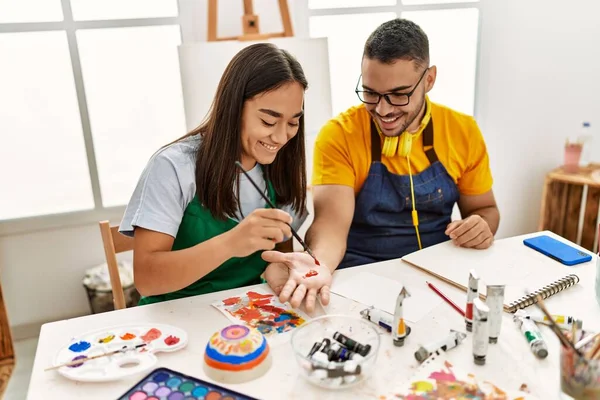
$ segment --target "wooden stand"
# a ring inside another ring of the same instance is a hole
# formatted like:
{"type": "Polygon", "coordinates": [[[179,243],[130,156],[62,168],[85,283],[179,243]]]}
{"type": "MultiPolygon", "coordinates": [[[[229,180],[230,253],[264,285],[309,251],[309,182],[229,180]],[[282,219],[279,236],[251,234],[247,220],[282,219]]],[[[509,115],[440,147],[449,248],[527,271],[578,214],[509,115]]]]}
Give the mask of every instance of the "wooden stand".
{"type": "Polygon", "coordinates": [[[259,40],[278,37],[293,37],[293,30],[287,0],[279,0],[279,7],[284,31],[276,33],[260,34],[259,23],[259,16],[254,13],[253,4],[253,0],[243,0],[244,10],[244,14],[242,17],[242,29],[243,33],[241,36],[225,37],[219,38],[217,31],[218,0],[208,0],[208,30],[207,41],[241,40],[259,40]]]}
{"type": "Polygon", "coordinates": [[[549,230],[577,244],[578,233],[581,228],[581,240],[579,244],[590,251],[598,251],[595,247],[597,234],[600,199],[600,180],[592,179],[592,173],[600,168],[600,164],[591,164],[587,167],[582,168],[576,173],[565,173],[562,168],[558,168],[547,174],[544,185],[540,215],[539,230],[549,230]],[[584,206],[582,226],[579,225],[582,208],[584,206]],[[583,196],[585,186],[588,194],[584,200],[583,196]]]}
{"type": "Polygon", "coordinates": [[[2,289],[0,285],[0,399],[3,398],[4,393],[8,384],[8,381],[12,373],[15,364],[14,349],[6,310],[2,294],[2,289]]]}

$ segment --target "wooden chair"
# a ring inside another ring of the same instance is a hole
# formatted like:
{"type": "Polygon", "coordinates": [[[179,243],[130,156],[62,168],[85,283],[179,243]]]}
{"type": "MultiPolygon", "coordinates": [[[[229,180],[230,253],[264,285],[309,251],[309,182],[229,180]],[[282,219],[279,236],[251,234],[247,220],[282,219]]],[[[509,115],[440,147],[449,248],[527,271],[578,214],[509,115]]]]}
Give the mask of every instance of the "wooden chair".
{"type": "Polygon", "coordinates": [[[133,238],[123,235],[118,232],[118,226],[111,227],[108,221],[100,221],[99,224],[103,242],[106,259],[108,267],[112,290],[115,310],[126,308],[125,296],[122,285],[118,269],[116,254],[127,251],[133,250],[133,238]]]}
{"type": "Polygon", "coordinates": [[[0,399],[3,398],[10,377],[13,371],[15,363],[15,359],[14,348],[5,305],[3,300],[1,284],[0,287],[0,399]]]}

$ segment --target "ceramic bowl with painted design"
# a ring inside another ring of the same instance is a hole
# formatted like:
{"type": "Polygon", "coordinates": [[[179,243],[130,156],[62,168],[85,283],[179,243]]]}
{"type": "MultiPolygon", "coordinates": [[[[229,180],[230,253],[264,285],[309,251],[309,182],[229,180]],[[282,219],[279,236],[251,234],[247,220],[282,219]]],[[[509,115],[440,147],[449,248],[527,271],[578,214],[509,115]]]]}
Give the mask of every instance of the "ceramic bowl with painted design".
{"type": "Polygon", "coordinates": [[[326,315],[311,320],[294,330],[291,339],[291,344],[302,375],[310,382],[321,387],[332,389],[341,389],[351,387],[371,377],[374,369],[380,345],[380,340],[378,332],[370,322],[360,318],[341,315],[326,315]]]}

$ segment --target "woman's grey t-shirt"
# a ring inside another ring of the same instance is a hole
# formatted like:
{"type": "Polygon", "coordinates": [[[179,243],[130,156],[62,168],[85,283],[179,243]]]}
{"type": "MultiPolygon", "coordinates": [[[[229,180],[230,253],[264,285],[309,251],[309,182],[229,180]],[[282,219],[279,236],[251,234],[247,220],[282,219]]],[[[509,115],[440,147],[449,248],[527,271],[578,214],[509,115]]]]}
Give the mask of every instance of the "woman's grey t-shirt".
{"type": "MultiPolygon", "coordinates": [[[[119,229],[121,233],[133,237],[135,228],[139,227],[167,234],[175,238],[186,208],[193,199],[196,193],[195,170],[195,159],[197,150],[201,140],[199,135],[194,135],[174,143],[160,150],[151,157],[140,178],[127,207],[119,229]]],[[[256,209],[268,207],[265,201],[245,175],[240,174],[240,197],[241,209],[236,212],[238,222],[256,209]]],[[[248,173],[266,195],[266,184],[260,164],[256,164],[248,173]]],[[[301,216],[293,212],[292,207],[288,206],[279,207],[288,212],[293,218],[292,226],[297,230],[307,218],[307,211],[301,216]]],[[[215,191],[218,184],[215,180],[215,191]]]]}

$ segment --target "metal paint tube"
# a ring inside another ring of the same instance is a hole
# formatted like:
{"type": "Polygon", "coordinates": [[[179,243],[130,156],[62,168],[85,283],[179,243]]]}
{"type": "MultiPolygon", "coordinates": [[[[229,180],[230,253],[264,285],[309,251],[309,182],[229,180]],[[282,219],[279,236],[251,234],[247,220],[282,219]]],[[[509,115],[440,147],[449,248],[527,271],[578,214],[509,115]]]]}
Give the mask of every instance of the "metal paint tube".
{"type": "Polygon", "coordinates": [[[547,357],[548,353],[548,348],[537,325],[532,319],[528,318],[529,315],[523,310],[518,310],[513,317],[514,322],[520,329],[529,343],[531,350],[537,357],[542,359],[547,357]]]}
{"type": "Polygon", "coordinates": [[[489,343],[496,344],[501,330],[505,285],[487,285],[486,300],[486,304],[489,308],[489,343]]]}
{"type": "Polygon", "coordinates": [[[371,348],[370,344],[363,345],[342,334],[339,332],[334,332],[333,338],[338,342],[344,346],[349,350],[361,354],[359,355],[366,356],[369,352],[371,348]]]}
{"type": "Polygon", "coordinates": [[[388,332],[392,332],[393,319],[394,319],[393,315],[381,310],[372,307],[367,309],[360,311],[360,315],[370,321],[382,327],[388,331],[388,332]]]}
{"type": "Polygon", "coordinates": [[[474,363],[478,365],[484,365],[486,361],[486,357],[488,348],[489,328],[489,323],[488,319],[489,311],[489,307],[478,298],[473,300],[474,315],[473,332],[473,351],[474,363]]]}
{"type": "Polygon", "coordinates": [[[442,339],[420,347],[415,353],[415,357],[419,362],[423,362],[435,352],[439,350],[447,351],[457,346],[464,341],[467,335],[464,333],[453,330],[451,330],[449,335],[442,339]]]}
{"type": "MultiPolygon", "coordinates": [[[[560,328],[566,330],[570,330],[573,324],[580,330],[583,324],[582,320],[577,319],[572,316],[558,315],[552,315],[553,319],[560,328]]],[[[542,313],[536,312],[529,314],[525,317],[532,320],[537,323],[541,323],[546,325],[550,325],[549,319],[542,313]]]]}
{"type": "Polygon", "coordinates": [[[410,297],[410,295],[404,286],[398,295],[396,305],[394,316],[394,321],[392,333],[393,340],[393,344],[398,347],[400,347],[404,345],[405,338],[410,334],[410,327],[407,327],[404,321],[403,316],[402,304],[405,298],[410,297]]]}
{"type": "Polygon", "coordinates": [[[469,272],[469,277],[467,293],[467,301],[465,317],[466,327],[467,331],[472,332],[473,320],[474,313],[473,312],[473,303],[474,299],[478,297],[478,285],[479,279],[476,274],[472,268],[469,272]]]}

